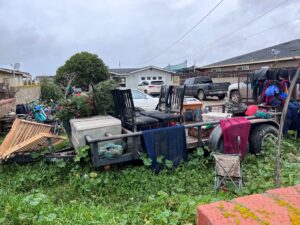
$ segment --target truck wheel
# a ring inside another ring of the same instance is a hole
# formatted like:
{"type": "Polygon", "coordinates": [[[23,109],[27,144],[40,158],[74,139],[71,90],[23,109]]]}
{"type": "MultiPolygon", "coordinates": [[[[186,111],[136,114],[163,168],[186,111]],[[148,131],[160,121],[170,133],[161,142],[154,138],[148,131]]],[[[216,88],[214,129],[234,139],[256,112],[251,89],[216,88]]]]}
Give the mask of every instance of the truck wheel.
{"type": "Polygon", "coordinates": [[[203,90],[199,90],[198,93],[198,99],[201,100],[205,100],[206,98],[205,94],[203,90]]]}
{"type": "Polygon", "coordinates": [[[225,98],[225,94],[220,94],[219,96],[218,94],[218,99],[221,100],[223,100],[225,98]]]}
{"type": "Polygon", "coordinates": [[[235,90],[237,91],[232,91],[230,95],[230,99],[235,102],[240,102],[240,98],[241,99],[239,91],[235,90]]]}
{"type": "Polygon", "coordinates": [[[147,94],[148,94],[147,90],[144,90],[144,93],[147,94]]]}
{"type": "Polygon", "coordinates": [[[251,131],[249,139],[250,149],[250,153],[255,154],[257,154],[261,152],[261,149],[263,144],[266,140],[267,137],[277,137],[278,133],[278,131],[274,126],[266,124],[261,124],[256,127],[251,131]]]}

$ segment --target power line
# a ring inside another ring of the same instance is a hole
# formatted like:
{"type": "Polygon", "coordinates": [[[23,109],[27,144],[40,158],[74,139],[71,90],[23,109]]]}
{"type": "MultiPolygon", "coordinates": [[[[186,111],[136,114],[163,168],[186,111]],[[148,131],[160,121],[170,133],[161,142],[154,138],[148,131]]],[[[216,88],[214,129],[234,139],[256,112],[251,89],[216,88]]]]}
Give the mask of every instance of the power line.
{"type": "Polygon", "coordinates": [[[182,35],[173,43],[165,49],[160,53],[154,57],[150,58],[150,59],[138,64],[138,65],[153,61],[155,59],[161,56],[171,49],[172,48],[188,35],[190,33],[199,25],[217,8],[224,0],[221,0],[218,4],[213,7],[206,15],[193,26],[186,32],[182,35]]]}
{"type": "MultiPolygon", "coordinates": [[[[223,45],[215,47],[210,46],[204,47],[198,50],[200,50],[216,49],[220,48],[237,43],[238,42],[244,41],[248,39],[256,36],[267,31],[271,30],[276,28],[290,23],[295,21],[300,20],[300,17],[293,19],[283,23],[267,28],[258,32],[254,33],[242,38],[236,40],[231,42],[226,43],[223,45]]],[[[178,58],[173,61],[175,61],[186,58],[189,55],[185,55],[185,56],[178,58]]]]}
{"type": "MultiPolygon", "coordinates": [[[[214,45],[218,42],[224,39],[241,30],[247,26],[251,24],[260,19],[271,12],[279,7],[288,1],[290,0],[286,0],[281,2],[269,10],[260,15],[252,20],[246,23],[234,30],[224,35],[212,42],[206,45],[206,47],[197,50],[204,50],[210,48],[208,47],[214,45]]],[[[188,56],[188,55],[183,56],[185,57],[181,57],[177,59],[176,60],[184,58],[188,56]]]]}
{"type": "Polygon", "coordinates": [[[246,27],[247,26],[251,24],[260,19],[274,10],[278,8],[289,0],[284,0],[286,1],[283,1],[278,4],[269,10],[252,20],[241,26],[235,30],[232,31],[222,36],[216,40],[209,44],[209,45],[213,45],[219,41],[225,38],[230,36],[246,27]]]}

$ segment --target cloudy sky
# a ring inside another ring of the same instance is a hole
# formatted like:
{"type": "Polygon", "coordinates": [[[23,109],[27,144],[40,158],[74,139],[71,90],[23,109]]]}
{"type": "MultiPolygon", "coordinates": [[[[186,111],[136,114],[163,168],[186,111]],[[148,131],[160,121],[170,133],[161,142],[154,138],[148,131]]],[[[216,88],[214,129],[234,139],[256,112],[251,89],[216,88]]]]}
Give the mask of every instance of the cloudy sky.
{"type": "Polygon", "coordinates": [[[130,67],[140,67],[150,65],[162,66],[179,63],[187,59],[189,65],[194,65],[201,66],[231,57],[298,38],[300,38],[300,0],[224,0],[217,9],[181,41],[168,51],[161,55],[161,53],[191,28],[221,0],[67,0],[0,0],[0,67],[9,68],[10,64],[17,62],[21,63],[21,70],[29,72],[34,75],[54,75],[58,67],[62,65],[71,56],[77,52],[86,51],[97,54],[111,68],[118,68],[120,61],[121,68],[130,67]],[[282,2],[281,6],[260,18],[259,17],[269,11],[282,2]]]}

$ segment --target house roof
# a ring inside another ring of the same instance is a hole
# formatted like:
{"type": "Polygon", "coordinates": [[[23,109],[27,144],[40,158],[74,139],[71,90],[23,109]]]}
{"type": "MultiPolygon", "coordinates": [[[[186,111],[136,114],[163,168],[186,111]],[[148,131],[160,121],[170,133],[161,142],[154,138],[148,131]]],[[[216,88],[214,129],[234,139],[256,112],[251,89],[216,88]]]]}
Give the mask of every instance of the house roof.
{"type": "Polygon", "coordinates": [[[147,66],[149,67],[137,68],[130,68],[114,69],[109,69],[109,71],[111,74],[120,75],[128,75],[145,70],[152,69],[158,70],[168,73],[174,73],[174,72],[166,70],[165,69],[153,66],[147,66]]]}
{"type": "MultiPolygon", "coordinates": [[[[15,70],[15,74],[17,75],[21,75],[25,78],[30,78],[31,76],[31,74],[30,73],[17,70],[15,70]]],[[[13,75],[13,71],[12,69],[0,68],[0,71],[6,73],[13,75]]]]}
{"type": "Polygon", "coordinates": [[[291,60],[291,59],[300,58],[300,39],[296,39],[291,41],[272,46],[259,50],[255,51],[242,55],[231,58],[224,60],[211,64],[201,67],[202,68],[208,68],[221,67],[238,65],[251,64],[257,63],[270,62],[275,60],[275,53],[276,55],[276,61],[291,60]]]}
{"type": "Polygon", "coordinates": [[[125,74],[141,69],[139,68],[121,68],[117,69],[109,69],[110,74],[111,73],[120,74],[125,74]]]}

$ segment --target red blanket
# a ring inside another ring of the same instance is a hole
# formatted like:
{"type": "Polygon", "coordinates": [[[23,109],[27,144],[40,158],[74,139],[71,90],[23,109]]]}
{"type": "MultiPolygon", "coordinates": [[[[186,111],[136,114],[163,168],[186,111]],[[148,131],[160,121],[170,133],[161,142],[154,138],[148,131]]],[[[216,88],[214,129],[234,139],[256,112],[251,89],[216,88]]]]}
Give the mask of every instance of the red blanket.
{"type": "Polygon", "coordinates": [[[243,160],[246,153],[246,148],[248,141],[249,134],[251,125],[250,121],[243,117],[233,117],[235,118],[224,119],[220,121],[220,125],[222,130],[223,135],[224,153],[227,154],[236,154],[241,153],[243,160]],[[238,146],[238,136],[240,136],[241,142],[241,148],[239,151],[238,146]]]}

